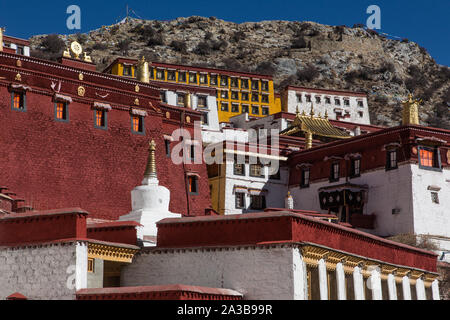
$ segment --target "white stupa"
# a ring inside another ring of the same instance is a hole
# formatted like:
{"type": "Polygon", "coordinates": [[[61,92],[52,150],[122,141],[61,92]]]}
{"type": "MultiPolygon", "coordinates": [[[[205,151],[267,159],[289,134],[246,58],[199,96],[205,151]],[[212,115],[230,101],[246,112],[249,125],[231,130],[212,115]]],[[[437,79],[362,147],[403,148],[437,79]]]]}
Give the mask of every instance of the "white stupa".
{"type": "Polygon", "coordinates": [[[157,178],[155,154],[156,145],[153,139],[150,143],[148,161],[142,185],[135,188],[131,191],[132,205],[132,210],[129,214],[119,217],[123,221],[135,221],[139,223],[143,226],[138,228],[137,233],[138,239],[142,240],[144,246],[156,246],[157,227],[156,223],[161,220],[168,218],[180,218],[181,214],[175,214],[169,211],[170,197],[170,192],[165,186],[160,186],[157,178]]]}

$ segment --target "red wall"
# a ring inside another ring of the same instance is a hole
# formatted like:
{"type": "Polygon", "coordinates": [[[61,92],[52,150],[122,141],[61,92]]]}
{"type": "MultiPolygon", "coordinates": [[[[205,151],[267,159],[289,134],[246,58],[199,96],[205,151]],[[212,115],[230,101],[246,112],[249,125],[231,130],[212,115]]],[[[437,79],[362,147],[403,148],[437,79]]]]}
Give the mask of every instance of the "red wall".
{"type": "MultiPolygon", "coordinates": [[[[203,215],[205,208],[210,206],[209,187],[205,165],[197,165],[175,166],[165,154],[163,134],[171,135],[173,129],[179,127],[180,114],[177,115],[177,108],[170,109],[173,124],[168,124],[161,119],[169,109],[162,109],[162,113],[158,114],[148,107],[149,116],[145,118],[146,136],[132,134],[129,108],[114,109],[108,113],[108,130],[94,129],[92,105],[94,101],[103,101],[99,98],[95,99],[94,89],[103,94],[101,85],[119,86],[112,78],[95,84],[96,88],[86,85],[86,97],[82,99],[76,95],[78,85],[75,80],[63,81],[61,94],[70,95],[75,101],[69,105],[69,123],[54,121],[54,107],[50,85],[53,80],[49,74],[27,75],[23,71],[22,83],[33,88],[33,92],[27,92],[26,98],[27,112],[11,111],[11,95],[7,87],[8,81],[0,81],[0,185],[6,185],[20,197],[28,200],[35,209],[42,210],[53,208],[80,207],[90,212],[90,217],[114,219],[131,211],[131,190],[142,182],[148,155],[148,142],[154,138],[157,144],[157,167],[160,184],[167,187],[171,192],[171,201],[170,210],[175,213],[198,215],[203,215]],[[201,178],[199,184],[200,192],[198,196],[186,197],[185,170],[193,170],[198,172],[201,178]]],[[[133,102],[134,85],[131,83],[132,93],[121,93],[118,88],[106,87],[111,93],[108,99],[114,99],[114,103],[124,104],[133,102]]],[[[15,72],[3,71],[0,67],[0,76],[5,76],[13,81],[15,72]]],[[[32,70],[43,69],[42,65],[32,65],[29,61],[22,64],[32,70]]],[[[141,105],[148,106],[148,98],[140,96],[141,105]]],[[[92,76],[86,75],[84,80],[98,81],[92,76]]],[[[193,126],[185,124],[186,128],[193,132],[193,126]]],[[[54,69],[54,73],[61,74],[64,70],[54,69]]],[[[77,77],[77,73],[71,72],[70,77],[77,77]]],[[[51,68],[47,67],[46,72],[53,72],[51,68]]]]}
{"type": "Polygon", "coordinates": [[[216,217],[206,217],[194,219],[184,219],[185,223],[182,223],[183,219],[173,219],[164,221],[158,225],[158,247],[192,247],[205,246],[248,245],[266,242],[309,242],[354,254],[399,265],[410,266],[431,271],[436,271],[436,255],[431,253],[387,241],[375,236],[312,218],[294,214],[278,213],[271,212],[236,216],[216,217]]]}
{"type": "Polygon", "coordinates": [[[133,245],[137,245],[137,234],[136,227],[140,224],[131,222],[121,222],[115,223],[93,225],[89,225],[87,231],[87,238],[92,239],[108,242],[120,243],[133,245]]]}
{"type": "Polygon", "coordinates": [[[68,239],[86,239],[86,221],[87,213],[80,209],[69,209],[67,210],[24,214],[14,214],[0,218],[0,245],[7,246],[12,245],[52,241],[68,239]]]}

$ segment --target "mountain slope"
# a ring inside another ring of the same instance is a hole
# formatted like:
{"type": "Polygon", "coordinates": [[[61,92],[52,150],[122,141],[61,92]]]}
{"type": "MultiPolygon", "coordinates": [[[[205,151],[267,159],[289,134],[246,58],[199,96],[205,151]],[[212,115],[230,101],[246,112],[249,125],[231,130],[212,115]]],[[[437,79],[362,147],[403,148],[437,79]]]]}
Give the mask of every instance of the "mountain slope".
{"type": "MultiPolygon", "coordinates": [[[[450,69],[446,66],[439,66],[423,47],[407,40],[390,40],[372,31],[358,27],[328,26],[310,22],[266,21],[238,24],[217,19],[193,16],[169,21],[132,20],[127,23],[100,28],[89,33],[59,37],[65,41],[79,40],[101,70],[118,56],[140,57],[144,55],[148,60],[251,71],[274,75],[276,85],[294,84],[313,87],[362,91],[368,93],[372,123],[391,126],[399,124],[401,117],[401,101],[411,92],[424,100],[420,113],[422,124],[450,129],[450,69]]],[[[62,43],[54,39],[49,43],[47,36],[32,37],[33,56],[54,58],[60,54],[62,43]]]]}

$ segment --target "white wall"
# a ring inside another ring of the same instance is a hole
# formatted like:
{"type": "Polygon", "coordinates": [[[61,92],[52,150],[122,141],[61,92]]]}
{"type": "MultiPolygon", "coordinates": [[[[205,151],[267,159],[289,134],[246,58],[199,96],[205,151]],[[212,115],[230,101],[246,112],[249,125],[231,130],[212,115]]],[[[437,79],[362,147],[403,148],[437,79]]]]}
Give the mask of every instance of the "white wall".
{"type": "Polygon", "coordinates": [[[342,109],[342,115],[344,116],[346,111],[350,112],[350,117],[341,119],[343,121],[364,124],[370,124],[370,120],[368,104],[366,97],[358,97],[356,96],[352,97],[336,94],[324,94],[305,91],[300,92],[293,90],[288,90],[288,108],[287,112],[291,113],[295,113],[298,107],[300,112],[305,111],[306,114],[309,114],[311,107],[311,102],[306,102],[306,95],[311,95],[311,100],[314,106],[315,113],[317,116],[320,112],[324,116],[325,112],[328,111],[329,119],[338,120],[334,111],[337,108],[342,109]],[[335,98],[339,98],[341,101],[340,106],[335,105],[335,98]],[[344,105],[344,98],[348,98],[350,102],[349,106],[344,105]],[[330,97],[331,103],[326,105],[325,101],[325,97],[330,97]],[[363,101],[363,107],[359,107],[357,103],[358,99],[363,101]],[[315,99],[316,96],[321,97],[321,102],[317,103],[315,99]],[[302,101],[298,102],[297,94],[302,96],[302,101]],[[359,111],[363,112],[363,118],[358,113],[359,111]]]}
{"type": "Polygon", "coordinates": [[[39,245],[32,245],[21,248],[4,248],[0,249],[0,300],[4,300],[8,296],[14,293],[19,292],[31,300],[70,300],[75,299],[75,291],[87,287],[87,245],[84,243],[69,243],[67,244],[39,245]]]}
{"type": "Polygon", "coordinates": [[[229,247],[225,250],[221,249],[201,249],[165,250],[160,253],[153,251],[136,256],[132,265],[127,266],[122,269],[122,281],[121,286],[144,286],[174,284],[179,284],[232,289],[244,294],[245,299],[268,300],[292,300],[299,289],[294,287],[293,253],[295,249],[286,247],[266,248],[255,248],[229,247]]]}
{"type": "Polygon", "coordinates": [[[268,190],[265,194],[266,198],[266,206],[269,208],[285,208],[285,200],[288,190],[287,183],[288,185],[289,173],[286,167],[280,167],[280,180],[269,179],[269,167],[263,166],[264,177],[254,177],[250,176],[250,164],[245,164],[245,176],[234,175],[234,162],[227,162],[226,169],[225,198],[225,215],[236,214],[241,214],[247,212],[252,212],[263,211],[261,210],[250,210],[250,202],[251,204],[250,194],[246,193],[246,210],[240,209],[236,209],[235,202],[235,196],[234,192],[235,186],[243,186],[249,188],[263,190],[268,190]]]}

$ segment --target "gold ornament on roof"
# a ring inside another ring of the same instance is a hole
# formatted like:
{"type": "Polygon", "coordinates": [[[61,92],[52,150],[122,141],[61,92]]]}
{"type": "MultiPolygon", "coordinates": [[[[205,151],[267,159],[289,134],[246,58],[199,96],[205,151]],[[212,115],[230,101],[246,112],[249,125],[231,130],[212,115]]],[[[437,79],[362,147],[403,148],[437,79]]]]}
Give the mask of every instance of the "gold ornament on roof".
{"type": "Polygon", "coordinates": [[[84,80],[84,75],[81,73],[79,73],[79,80],[82,81],[84,80]]]}
{"type": "Polygon", "coordinates": [[[75,41],[71,43],[70,48],[72,52],[75,56],[75,58],[79,60],[80,58],[80,56],[83,51],[82,46],[76,41],[75,41]]]}
{"type": "Polygon", "coordinates": [[[70,50],[67,48],[63,53],[63,57],[67,58],[71,58],[70,50]]]}
{"type": "Polygon", "coordinates": [[[147,165],[144,177],[148,179],[149,178],[157,178],[156,163],[156,158],[155,154],[156,150],[156,144],[154,140],[152,140],[149,144],[149,155],[147,163],[147,165]]]}
{"type": "Polygon", "coordinates": [[[92,60],[90,56],[89,57],[85,51],[84,53],[84,61],[87,62],[92,63],[92,60]]]}
{"type": "Polygon", "coordinates": [[[137,94],[140,90],[140,89],[139,85],[136,85],[135,88],[135,92],[137,92],[137,94]]]}
{"type": "Polygon", "coordinates": [[[79,86],[78,89],[78,95],[82,97],[84,97],[86,91],[84,87],[83,86],[79,86]]]}
{"type": "Polygon", "coordinates": [[[403,106],[402,125],[407,125],[412,124],[419,125],[419,105],[424,101],[421,99],[413,99],[413,98],[412,94],[408,94],[408,100],[402,101],[403,106]]]}

